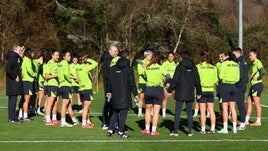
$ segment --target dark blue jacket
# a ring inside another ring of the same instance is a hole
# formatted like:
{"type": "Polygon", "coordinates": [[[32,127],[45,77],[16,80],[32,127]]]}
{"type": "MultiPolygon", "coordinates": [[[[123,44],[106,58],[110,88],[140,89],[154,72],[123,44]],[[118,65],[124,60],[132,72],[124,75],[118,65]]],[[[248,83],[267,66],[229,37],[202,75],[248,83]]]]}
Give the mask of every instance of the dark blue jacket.
{"type": "Polygon", "coordinates": [[[240,80],[235,84],[238,86],[242,86],[247,84],[248,82],[248,75],[249,69],[247,64],[243,56],[239,56],[241,57],[237,58],[237,63],[239,64],[240,72],[240,80]]]}

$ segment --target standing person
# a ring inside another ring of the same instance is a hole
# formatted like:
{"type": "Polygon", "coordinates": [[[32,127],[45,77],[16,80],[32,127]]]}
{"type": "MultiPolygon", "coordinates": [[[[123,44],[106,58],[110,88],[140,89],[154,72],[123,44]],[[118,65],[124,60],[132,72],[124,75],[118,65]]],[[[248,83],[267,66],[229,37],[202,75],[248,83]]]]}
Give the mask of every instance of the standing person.
{"type": "MultiPolygon", "coordinates": [[[[38,61],[35,62],[39,62],[37,68],[37,88],[38,92],[37,93],[38,97],[37,102],[37,114],[40,115],[44,115],[42,111],[41,112],[41,107],[44,96],[44,85],[45,77],[44,79],[42,72],[43,74],[43,64],[44,62],[42,54],[40,54],[38,58],[38,61]]],[[[45,50],[40,50],[43,51],[45,50]]]]}
{"type": "Polygon", "coordinates": [[[89,110],[93,100],[92,81],[89,77],[90,71],[91,71],[98,66],[98,64],[95,60],[91,59],[86,56],[83,56],[81,65],[79,65],[79,69],[77,71],[77,77],[79,85],[79,90],[81,101],[83,102],[82,121],[82,128],[93,128],[94,126],[94,125],[89,118],[89,110]]]}
{"type": "Polygon", "coordinates": [[[239,81],[240,77],[239,65],[234,61],[233,54],[230,52],[225,52],[223,58],[224,60],[221,65],[219,73],[219,79],[221,82],[220,94],[222,99],[223,121],[223,129],[217,132],[219,133],[228,134],[228,108],[230,109],[232,117],[233,129],[233,133],[237,133],[237,122],[236,103],[238,97],[236,83],[239,81]]]}
{"type": "MultiPolygon", "coordinates": [[[[222,119],[222,104],[221,106],[222,100],[220,94],[220,89],[221,81],[219,81],[217,86],[216,87],[216,95],[218,99],[219,103],[219,107],[220,111],[219,109],[219,115],[215,118],[218,119],[222,119]]],[[[224,60],[223,58],[224,56],[224,52],[221,52],[219,55],[219,61],[215,64],[217,65],[215,65],[217,69],[217,74],[219,79],[219,74],[221,65],[224,60]]]]}
{"type": "Polygon", "coordinates": [[[109,76],[109,72],[111,64],[113,58],[117,57],[118,53],[118,49],[116,45],[110,45],[109,48],[108,52],[106,52],[102,55],[101,59],[102,65],[101,70],[102,68],[103,79],[104,89],[105,99],[102,112],[102,123],[103,121],[102,128],[103,130],[107,130],[108,128],[110,118],[112,115],[112,109],[111,104],[107,101],[107,97],[106,95],[108,91],[107,82],[108,84],[109,76]]]}
{"type": "MultiPolygon", "coordinates": [[[[80,113],[82,113],[82,108],[83,108],[79,93],[78,88],[79,90],[79,85],[77,79],[71,79],[72,81],[72,93],[77,95],[77,99],[78,111],[80,113]]],[[[77,56],[73,56],[72,59],[72,63],[70,65],[70,71],[72,76],[77,77],[76,74],[76,72],[79,67],[79,61],[77,56]]]]}
{"type": "Polygon", "coordinates": [[[45,79],[47,80],[46,84],[47,96],[47,104],[45,110],[45,115],[46,123],[44,123],[48,126],[53,125],[59,125],[60,123],[57,119],[57,111],[59,99],[58,96],[58,88],[59,84],[58,77],[58,65],[59,55],[59,51],[55,50],[52,50],[52,56],[51,54],[52,59],[48,61],[45,67],[43,73],[44,71],[45,79]],[[51,117],[51,110],[52,112],[52,120],[51,117]]]}
{"type": "Polygon", "coordinates": [[[165,76],[167,72],[166,72],[161,64],[162,64],[162,59],[160,54],[156,53],[154,53],[150,62],[147,66],[145,72],[145,74],[147,78],[146,84],[145,99],[145,129],[140,132],[143,134],[149,134],[153,136],[156,136],[160,134],[156,131],[159,117],[159,113],[163,100],[163,91],[164,76],[165,76]],[[152,128],[150,133],[150,125],[152,119],[152,128]],[[151,114],[152,110],[153,112],[152,116],[151,114]]]}
{"type": "Polygon", "coordinates": [[[71,58],[71,55],[69,51],[63,51],[62,50],[61,55],[63,59],[59,64],[58,78],[59,82],[59,95],[60,95],[62,99],[61,116],[61,127],[70,127],[74,126],[66,122],[66,111],[68,110],[69,115],[71,118],[74,125],[77,125],[78,123],[78,122],[75,117],[72,108],[72,101],[71,103],[72,95],[72,83],[71,79],[76,79],[76,77],[72,76],[70,72],[70,67],[69,63],[71,58]]]}
{"type": "Polygon", "coordinates": [[[260,99],[263,88],[262,78],[266,72],[263,66],[261,61],[258,58],[258,52],[256,49],[252,49],[249,53],[249,58],[251,62],[250,71],[250,81],[251,85],[248,96],[247,101],[247,110],[245,122],[247,126],[249,124],[249,120],[252,112],[252,104],[253,102],[256,108],[257,120],[253,123],[249,125],[252,126],[261,126],[261,118],[262,112],[260,99]]]}
{"type": "Polygon", "coordinates": [[[210,116],[211,130],[207,133],[213,134],[215,133],[215,129],[216,119],[214,109],[214,90],[218,80],[217,70],[215,66],[212,65],[212,60],[208,51],[202,51],[200,54],[201,60],[197,67],[200,78],[201,87],[202,91],[201,95],[202,97],[198,100],[197,101],[199,105],[200,111],[200,115],[201,129],[200,134],[206,134],[206,110],[208,109],[210,116]]]}
{"type": "Polygon", "coordinates": [[[146,79],[147,81],[145,74],[145,70],[151,59],[153,55],[153,52],[150,50],[146,50],[144,53],[144,57],[146,57],[142,60],[140,60],[136,61],[140,64],[137,65],[137,70],[139,77],[138,81],[139,81],[138,87],[139,87],[139,100],[138,104],[139,102],[138,111],[138,117],[142,117],[143,116],[142,111],[144,99],[146,87],[146,79]]]}
{"type": "Polygon", "coordinates": [[[33,49],[29,48],[25,48],[27,49],[25,50],[22,64],[21,69],[22,67],[22,72],[23,90],[24,97],[23,102],[24,100],[23,105],[22,111],[21,109],[20,112],[24,112],[23,113],[22,117],[24,121],[30,121],[30,119],[28,116],[28,112],[30,100],[34,93],[35,93],[34,88],[34,82],[33,84],[35,77],[36,79],[37,73],[32,69],[34,68],[32,55],[33,49]]]}
{"type": "Polygon", "coordinates": [[[13,49],[7,53],[9,54],[6,55],[7,64],[6,62],[6,94],[8,97],[8,121],[12,123],[16,122],[20,122],[20,120],[16,118],[16,104],[18,96],[23,94],[23,87],[21,73],[21,66],[23,54],[23,48],[17,45],[15,45],[11,48],[13,49]]]}
{"type": "MultiPolygon", "coordinates": [[[[33,83],[34,85],[34,93],[32,97],[31,96],[31,101],[30,101],[34,107],[35,113],[39,115],[44,115],[40,110],[41,102],[43,98],[42,96],[40,101],[39,98],[39,84],[40,68],[42,68],[43,61],[43,57],[40,55],[37,57],[39,58],[33,59],[33,64],[34,68],[33,70],[36,74],[36,76],[33,83]],[[37,100],[37,108],[35,108],[36,102],[37,100]],[[38,100],[37,98],[38,95],[38,100]]],[[[32,57],[34,57],[35,53],[33,51],[32,53],[32,57]]]]}
{"type": "MultiPolygon", "coordinates": [[[[47,68],[48,64],[48,63],[52,58],[52,50],[50,49],[44,49],[41,51],[41,55],[43,58],[42,72],[41,70],[40,73],[44,79],[43,83],[39,83],[39,88],[43,89],[42,88],[43,86],[44,95],[45,99],[44,106],[44,113],[45,113],[44,115],[47,113],[45,112],[46,110],[48,102],[48,95],[47,84],[48,80],[45,77],[45,72],[47,68]]],[[[46,120],[46,116],[44,116],[44,120],[45,122],[46,120]]]]}
{"type": "Polygon", "coordinates": [[[196,89],[196,97],[198,101],[201,97],[201,87],[200,80],[197,69],[194,63],[190,58],[190,52],[186,51],[182,51],[180,54],[182,60],[176,68],[173,79],[172,80],[169,84],[168,92],[170,92],[175,89],[175,97],[176,103],[174,121],[174,127],[173,132],[169,135],[172,136],[178,136],[178,130],[180,122],[180,118],[182,108],[184,101],[186,104],[186,109],[188,121],[188,136],[192,136],[193,135],[192,131],[193,121],[192,109],[193,103],[195,99],[194,90],[195,87],[196,89]]]}
{"type": "Polygon", "coordinates": [[[236,103],[239,111],[240,119],[240,126],[238,126],[237,130],[245,130],[246,126],[245,125],[246,109],[245,104],[245,95],[246,87],[248,80],[248,66],[242,54],[242,50],[240,48],[236,48],[234,49],[233,50],[233,54],[235,55],[237,62],[239,66],[240,72],[240,78],[238,82],[236,83],[237,89],[237,94],[238,98],[236,103]]]}
{"type": "Polygon", "coordinates": [[[135,82],[134,72],[130,66],[130,62],[127,58],[123,57],[117,61],[117,62],[115,66],[110,69],[110,79],[108,85],[108,90],[107,96],[111,97],[110,101],[113,108],[113,112],[110,123],[107,135],[108,137],[112,135],[115,129],[115,126],[114,126],[118,119],[119,119],[118,135],[120,137],[126,138],[129,136],[128,135],[124,133],[127,116],[128,112],[132,105],[131,92],[137,98],[138,93],[137,90],[135,82]]]}
{"type": "MultiPolygon", "coordinates": [[[[165,62],[164,61],[162,65],[163,67],[167,72],[167,74],[171,77],[167,77],[170,78],[166,80],[172,79],[176,68],[177,64],[175,61],[175,56],[174,51],[173,53],[172,51],[168,53],[168,58],[165,62]]],[[[167,103],[168,103],[169,94],[165,88],[164,90],[164,97],[162,105],[162,117],[165,118],[166,116],[167,103]]]]}
{"type": "Polygon", "coordinates": [[[32,50],[31,55],[32,61],[33,71],[36,75],[33,82],[33,94],[30,98],[29,107],[29,112],[28,110],[29,115],[33,115],[33,116],[37,115],[36,101],[37,97],[38,89],[37,77],[38,73],[38,69],[40,65],[43,62],[38,62],[43,60],[39,59],[35,59],[35,52],[33,51],[32,50]]]}

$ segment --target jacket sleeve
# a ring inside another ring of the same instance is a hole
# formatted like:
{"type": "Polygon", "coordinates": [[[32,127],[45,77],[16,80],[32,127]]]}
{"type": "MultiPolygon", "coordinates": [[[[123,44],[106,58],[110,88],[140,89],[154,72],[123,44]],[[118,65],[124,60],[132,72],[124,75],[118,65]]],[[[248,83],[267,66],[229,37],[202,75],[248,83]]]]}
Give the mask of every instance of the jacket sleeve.
{"type": "MultiPolygon", "coordinates": [[[[108,75],[107,77],[107,81],[105,85],[105,89],[106,93],[111,93],[112,89],[111,86],[112,88],[111,84],[112,86],[111,81],[112,78],[111,75],[108,75]]],[[[106,97],[106,94],[105,95],[106,97]]]]}
{"type": "Polygon", "coordinates": [[[261,80],[264,75],[265,75],[266,71],[263,66],[261,62],[260,61],[257,63],[257,67],[259,74],[257,78],[257,80],[261,80]]]}
{"type": "Polygon", "coordinates": [[[103,81],[104,86],[104,90],[107,91],[107,84],[109,81],[109,74],[110,70],[109,61],[107,60],[103,62],[102,67],[103,81]]]}
{"type": "Polygon", "coordinates": [[[132,93],[133,93],[134,96],[137,96],[138,94],[137,87],[136,86],[134,73],[132,69],[131,68],[132,67],[128,67],[130,68],[128,73],[128,83],[132,93]]]}
{"type": "Polygon", "coordinates": [[[248,69],[249,71],[248,66],[244,59],[242,59],[242,60],[238,62],[240,71],[240,78],[238,82],[237,81],[236,85],[241,86],[242,84],[246,84],[248,81],[248,69]]]}
{"type": "Polygon", "coordinates": [[[13,73],[14,68],[16,65],[18,60],[14,57],[12,57],[8,59],[6,66],[6,75],[13,80],[15,80],[19,75],[14,72],[13,73]]]}
{"type": "Polygon", "coordinates": [[[169,88],[167,90],[169,93],[173,91],[177,86],[179,77],[181,70],[181,68],[180,63],[176,68],[172,79],[171,80],[170,79],[168,83],[170,84],[169,88]]]}
{"type": "Polygon", "coordinates": [[[87,65],[87,70],[90,71],[97,67],[98,66],[98,62],[94,61],[96,60],[91,59],[87,59],[87,62],[91,64],[88,66],[87,65]]]}
{"type": "Polygon", "coordinates": [[[197,95],[201,95],[202,91],[201,89],[200,78],[196,67],[194,67],[194,76],[195,74],[194,78],[195,76],[195,80],[194,84],[196,88],[196,93],[197,95]]]}

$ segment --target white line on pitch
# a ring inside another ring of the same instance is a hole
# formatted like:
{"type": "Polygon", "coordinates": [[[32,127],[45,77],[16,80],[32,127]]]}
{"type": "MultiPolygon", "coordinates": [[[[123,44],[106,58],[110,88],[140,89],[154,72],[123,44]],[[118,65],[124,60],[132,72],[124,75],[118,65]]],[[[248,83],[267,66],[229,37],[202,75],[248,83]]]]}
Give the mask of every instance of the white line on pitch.
{"type": "Polygon", "coordinates": [[[0,141],[0,143],[115,143],[119,142],[138,143],[157,143],[182,142],[268,142],[268,139],[221,139],[217,140],[33,140],[23,141],[12,140],[4,141],[0,141]]]}
{"type": "Polygon", "coordinates": [[[268,105],[261,104],[262,107],[268,108],[268,105]]]}
{"type": "MultiPolygon", "coordinates": [[[[89,113],[92,115],[102,115],[102,113],[94,112],[89,113]]],[[[7,107],[5,106],[0,106],[0,109],[7,109],[7,107]]],[[[137,116],[137,114],[131,114],[133,113],[127,115],[131,116],[137,116]]],[[[262,119],[266,120],[267,118],[268,120],[268,117],[262,117],[262,119]]],[[[167,117],[175,117],[172,115],[167,115],[167,117]]],[[[188,116],[182,116],[181,117],[185,118],[188,116]]],[[[257,117],[253,117],[251,118],[255,118],[257,117]]]]}

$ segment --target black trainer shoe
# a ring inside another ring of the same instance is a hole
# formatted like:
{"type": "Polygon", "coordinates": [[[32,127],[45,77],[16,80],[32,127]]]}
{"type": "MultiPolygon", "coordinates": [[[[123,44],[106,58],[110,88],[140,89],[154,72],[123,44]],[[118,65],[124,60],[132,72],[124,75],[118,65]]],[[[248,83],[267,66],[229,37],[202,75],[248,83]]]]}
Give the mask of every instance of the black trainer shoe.
{"type": "Polygon", "coordinates": [[[10,120],[7,122],[14,123],[23,123],[23,121],[18,119],[14,119],[16,120],[10,120]]]}
{"type": "Polygon", "coordinates": [[[113,131],[109,130],[108,129],[107,137],[111,137],[113,135],[113,131]]]}
{"type": "Polygon", "coordinates": [[[128,138],[129,136],[123,133],[124,134],[118,134],[118,137],[121,138],[128,138]]]}

